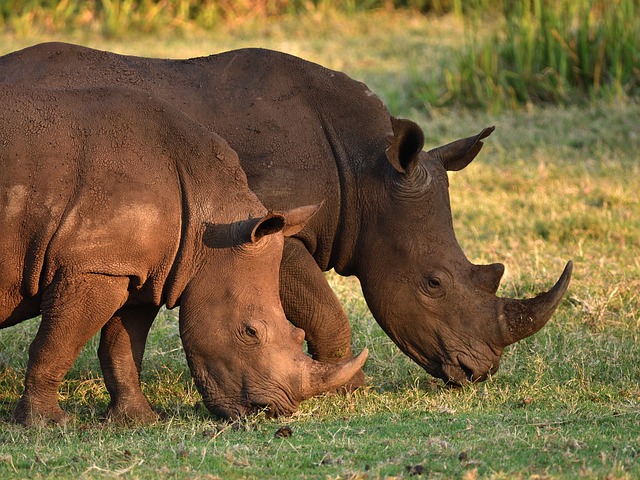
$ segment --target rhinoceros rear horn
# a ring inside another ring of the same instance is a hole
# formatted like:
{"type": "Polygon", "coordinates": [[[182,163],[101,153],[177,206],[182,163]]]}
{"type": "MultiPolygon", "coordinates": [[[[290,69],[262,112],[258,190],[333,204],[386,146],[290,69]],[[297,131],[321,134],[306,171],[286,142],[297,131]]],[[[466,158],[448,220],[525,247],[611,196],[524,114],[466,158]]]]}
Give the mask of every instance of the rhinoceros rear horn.
{"type": "Polygon", "coordinates": [[[368,349],[364,348],[362,352],[356,357],[342,363],[334,364],[323,363],[314,360],[308,372],[304,372],[304,379],[302,387],[302,392],[303,400],[319,394],[335,390],[347,383],[363,366],[368,356],[368,349]]]}
{"type": "Polygon", "coordinates": [[[551,316],[559,304],[567,289],[571,278],[573,263],[569,261],[557,283],[548,291],[540,294],[534,298],[523,300],[503,299],[503,312],[501,319],[505,336],[503,344],[507,346],[532,335],[545,326],[551,316]]]}
{"type": "Polygon", "coordinates": [[[478,135],[466,138],[460,139],[446,145],[438,147],[427,152],[442,162],[447,171],[457,171],[466,167],[477,155],[480,151],[483,144],[481,140],[489,136],[495,130],[494,126],[483,129],[478,135]]]}

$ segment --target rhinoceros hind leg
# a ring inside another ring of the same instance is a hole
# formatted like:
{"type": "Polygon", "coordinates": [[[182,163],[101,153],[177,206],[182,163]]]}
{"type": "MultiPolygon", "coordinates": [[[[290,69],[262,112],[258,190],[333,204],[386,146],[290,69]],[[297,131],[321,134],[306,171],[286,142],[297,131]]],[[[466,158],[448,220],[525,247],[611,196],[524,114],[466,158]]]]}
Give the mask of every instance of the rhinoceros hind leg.
{"type": "MultiPolygon", "coordinates": [[[[284,310],[288,320],[296,326],[304,330],[309,354],[316,360],[323,362],[339,363],[354,357],[351,348],[351,331],[348,318],[337,297],[328,284],[324,275],[313,258],[300,241],[293,238],[286,239],[280,271],[280,294],[284,310]]],[[[366,384],[363,371],[360,370],[338,391],[342,393],[352,391],[366,384]]]]}
{"type": "Polygon", "coordinates": [[[68,278],[61,274],[56,276],[52,284],[43,294],[42,309],[42,320],[35,338],[30,347],[23,394],[14,411],[13,416],[14,421],[27,425],[46,422],[64,423],[71,418],[58,406],[58,387],[85,344],[125,302],[127,297],[128,278],[89,274],[68,278]]]}
{"type": "Polygon", "coordinates": [[[145,305],[139,306],[124,307],[117,312],[102,329],[100,345],[98,353],[105,383],[111,397],[111,401],[106,413],[107,420],[122,424],[137,423],[152,423],[158,420],[158,416],[152,409],[140,388],[140,375],[147,336],[159,308],[145,305]]]}

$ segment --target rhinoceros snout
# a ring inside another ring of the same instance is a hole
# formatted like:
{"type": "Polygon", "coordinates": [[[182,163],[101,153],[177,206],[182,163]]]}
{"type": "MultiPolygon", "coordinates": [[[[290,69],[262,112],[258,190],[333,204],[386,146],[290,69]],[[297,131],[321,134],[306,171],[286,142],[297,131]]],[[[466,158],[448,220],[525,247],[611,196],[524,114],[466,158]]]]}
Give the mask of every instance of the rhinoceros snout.
{"type": "Polygon", "coordinates": [[[461,354],[457,358],[453,363],[447,364],[442,366],[442,375],[439,376],[448,386],[455,387],[460,387],[467,384],[483,382],[497,371],[499,367],[500,356],[498,355],[492,359],[474,359],[461,354]]]}
{"type": "Polygon", "coordinates": [[[476,375],[473,370],[465,365],[448,365],[443,368],[444,374],[442,378],[446,385],[453,388],[458,388],[470,383],[474,383],[482,381],[480,375],[476,375]]]}

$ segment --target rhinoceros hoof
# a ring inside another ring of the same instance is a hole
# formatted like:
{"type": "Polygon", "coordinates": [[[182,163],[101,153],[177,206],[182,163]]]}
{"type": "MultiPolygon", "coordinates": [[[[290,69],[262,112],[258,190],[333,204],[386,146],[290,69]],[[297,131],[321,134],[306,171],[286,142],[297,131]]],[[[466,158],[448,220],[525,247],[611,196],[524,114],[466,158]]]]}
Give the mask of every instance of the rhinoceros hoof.
{"type": "Polygon", "coordinates": [[[149,424],[157,422],[160,418],[158,414],[152,410],[148,404],[140,404],[132,405],[131,404],[124,406],[109,406],[105,415],[105,421],[123,425],[138,424],[149,424]]]}
{"type": "Polygon", "coordinates": [[[73,417],[62,410],[59,405],[45,406],[38,405],[30,400],[22,397],[15,409],[12,416],[12,421],[27,426],[44,425],[52,423],[63,425],[71,421],[73,417]]]}

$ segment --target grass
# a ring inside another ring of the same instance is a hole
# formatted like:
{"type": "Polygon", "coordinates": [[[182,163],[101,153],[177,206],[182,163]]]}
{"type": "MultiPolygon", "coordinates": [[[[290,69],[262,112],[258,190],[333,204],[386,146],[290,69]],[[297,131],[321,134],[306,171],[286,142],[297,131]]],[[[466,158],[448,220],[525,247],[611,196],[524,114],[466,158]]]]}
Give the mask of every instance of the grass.
{"type": "MultiPolygon", "coordinates": [[[[80,33],[91,39],[99,34],[115,40],[150,34],[180,35],[232,28],[252,31],[267,23],[306,23],[322,17],[324,25],[331,24],[324,17],[396,14],[400,9],[409,18],[426,11],[435,19],[447,13],[465,23],[464,46],[433,68],[435,57],[423,68],[422,56],[406,63],[403,73],[407,77],[409,102],[427,110],[453,105],[497,111],[534,103],[570,104],[593,99],[627,99],[637,97],[640,92],[640,33],[639,0],[560,0],[471,1],[451,0],[375,0],[357,1],[313,0],[226,0],[217,2],[210,0],[94,0],[83,2],[75,0],[6,0],[0,7],[0,27],[20,37],[57,32],[80,33]]],[[[383,34],[388,30],[375,26],[383,34]]]]}
{"type": "Polygon", "coordinates": [[[439,90],[437,103],[457,102],[466,105],[496,110],[511,106],[532,103],[571,103],[589,98],[636,97],[640,89],[640,21],[636,13],[639,7],[638,0],[618,0],[614,2],[587,0],[551,2],[543,0],[522,0],[506,3],[504,15],[496,20],[505,24],[504,28],[494,32],[485,39],[479,39],[476,26],[468,37],[467,47],[463,50],[452,67],[444,67],[442,81],[437,84],[424,85],[426,91],[439,90]]]}
{"type": "Polygon", "coordinates": [[[457,17],[427,18],[406,13],[357,13],[347,17],[328,10],[294,20],[286,18],[179,37],[147,36],[135,42],[78,33],[25,36],[5,33],[0,44],[1,54],[42,40],[65,39],[111,50],[154,56],[188,57],[254,44],[284,50],[342,70],[370,85],[387,102],[393,114],[413,118],[424,127],[428,147],[478,132],[483,126],[497,125],[478,159],[465,170],[450,175],[452,206],[457,237],[473,262],[503,261],[507,268],[499,295],[525,297],[553,283],[567,259],[575,260],[574,277],[568,294],[548,326],[534,336],[507,349],[499,372],[485,383],[451,391],[407,359],[372,320],[355,279],[326,274],[352,319],[355,350],[368,346],[371,352],[365,370],[370,387],[345,397],[327,396],[306,401],[294,417],[271,420],[259,415],[235,424],[220,423],[206,412],[191,381],[178,336],[175,312],[164,312],[153,327],[145,359],[143,387],[150,400],[168,416],[164,422],[147,428],[123,428],[102,424],[99,418],[108,401],[96,356],[97,338],[88,344],[62,386],[60,403],[78,419],[68,426],[25,429],[6,422],[21,392],[28,347],[38,325],[33,320],[0,332],[0,477],[5,478],[380,478],[417,476],[421,478],[636,478],[640,476],[640,223],[639,103],[614,101],[490,113],[465,110],[425,110],[412,95],[411,71],[438,70],[464,42],[464,23],[457,17]],[[290,438],[273,436],[285,424],[293,429],[290,438]]]}

